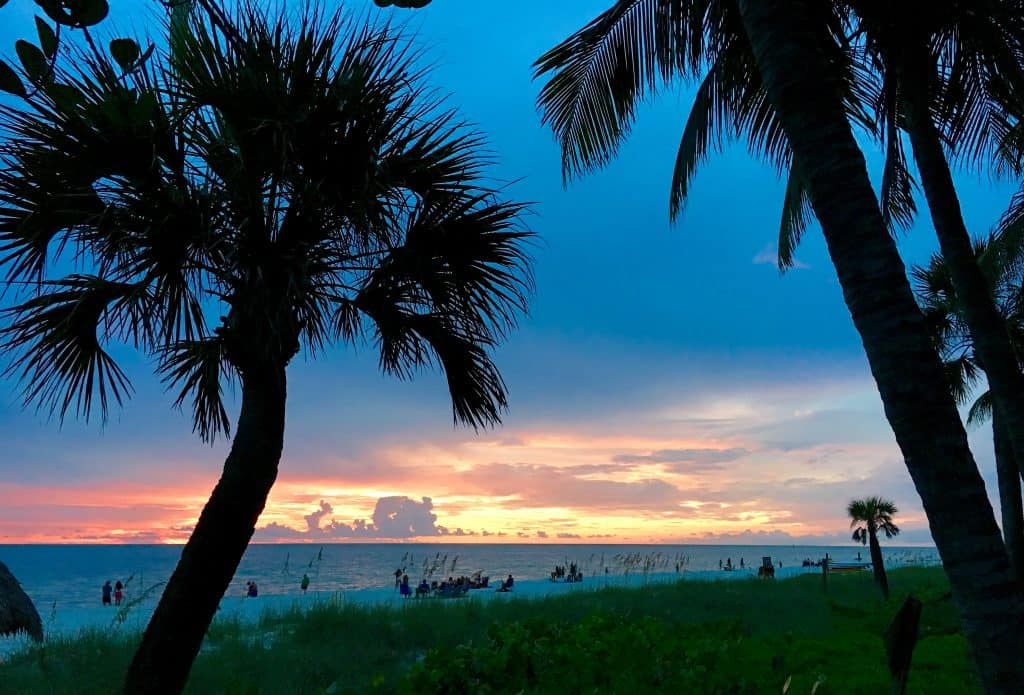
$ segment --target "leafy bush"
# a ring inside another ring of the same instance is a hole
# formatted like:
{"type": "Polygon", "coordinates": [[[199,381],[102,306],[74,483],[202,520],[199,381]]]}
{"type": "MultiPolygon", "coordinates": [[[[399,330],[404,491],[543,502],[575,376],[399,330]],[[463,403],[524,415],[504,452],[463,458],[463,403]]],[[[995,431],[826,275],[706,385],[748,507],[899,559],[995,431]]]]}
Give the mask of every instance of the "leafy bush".
{"type": "Polygon", "coordinates": [[[444,695],[517,693],[664,692],[737,693],[763,692],[775,680],[764,663],[764,678],[753,681],[735,674],[752,672],[738,667],[737,661],[749,658],[749,650],[739,651],[745,636],[737,625],[718,625],[670,629],[665,622],[653,617],[633,618],[596,613],[580,622],[552,621],[539,617],[500,626],[493,625],[481,642],[435,647],[412,669],[404,684],[406,692],[444,695]]]}

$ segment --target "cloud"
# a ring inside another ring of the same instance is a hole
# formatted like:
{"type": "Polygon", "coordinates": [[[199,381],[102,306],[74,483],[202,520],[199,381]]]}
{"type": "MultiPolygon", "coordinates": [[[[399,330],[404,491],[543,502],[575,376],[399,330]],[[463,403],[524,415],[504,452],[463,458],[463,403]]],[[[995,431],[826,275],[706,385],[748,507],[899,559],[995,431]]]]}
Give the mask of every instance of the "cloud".
{"type": "Polygon", "coordinates": [[[696,448],[692,449],[663,449],[654,451],[648,454],[639,455],[635,454],[620,454],[612,458],[614,462],[626,464],[651,463],[656,464],[671,464],[667,469],[673,472],[683,474],[704,471],[716,471],[724,469],[720,464],[734,461],[750,454],[750,450],[742,448],[712,449],[708,448],[696,448]]]}
{"type": "Polygon", "coordinates": [[[646,455],[616,455],[613,460],[626,463],[639,462],[662,463],[717,463],[733,461],[750,453],[747,449],[741,448],[715,449],[702,448],[700,449],[666,449],[658,450],[646,455]]]}
{"type": "Polygon", "coordinates": [[[393,496],[378,499],[373,515],[373,525],[380,537],[397,538],[438,535],[436,524],[437,516],[432,512],[433,504],[431,498],[423,497],[421,503],[404,496],[393,496]]]}
{"type": "Polygon", "coordinates": [[[334,511],[331,505],[323,500],[321,500],[319,509],[304,517],[307,524],[307,530],[311,532],[318,531],[320,530],[320,519],[334,511]]]}
{"type": "Polygon", "coordinates": [[[564,532],[556,533],[556,537],[560,539],[580,539],[581,535],[573,533],[564,532]]]}
{"type": "MultiPolygon", "coordinates": [[[[766,264],[778,267],[779,263],[778,250],[776,244],[768,244],[755,255],[752,260],[752,264],[766,264]]],[[[792,269],[808,269],[810,266],[796,259],[792,259],[792,269]]]]}
{"type": "Polygon", "coordinates": [[[596,479],[579,475],[575,468],[541,464],[520,464],[490,463],[476,466],[460,474],[459,483],[461,491],[504,499],[495,503],[504,507],[525,508],[552,507],[569,507],[577,509],[654,509],[663,510],[667,507],[676,507],[685,496],[680,489],[663,480],[652,478],[633,480],[596,479]]]}
{"type": "Polygon", "coordinates": [[[475,535],[473,531],[465,531],[460,528],[452,530],[436,525],[437,517],[433,512],[433,503],[430,497],[424,497],[419,501],[403,496],[391,496],[378,499],[370,521],[356,519],[349,523],[332,520],[324,526],[320,523],[334,511],[332,505],[321,499],[318,509],[304,517],[308,528],[302,531],[274,522],[256,530],[255,539],[267,541],[293,539],[364,538],[399,539],[448,535],[475,535]]]}
{"type": "Polygon", "coordinates": [[[549,536],[546,532],[542,530],[538,530],[535,535],[539,538],[543,539],[547,539],[549,536]]]}

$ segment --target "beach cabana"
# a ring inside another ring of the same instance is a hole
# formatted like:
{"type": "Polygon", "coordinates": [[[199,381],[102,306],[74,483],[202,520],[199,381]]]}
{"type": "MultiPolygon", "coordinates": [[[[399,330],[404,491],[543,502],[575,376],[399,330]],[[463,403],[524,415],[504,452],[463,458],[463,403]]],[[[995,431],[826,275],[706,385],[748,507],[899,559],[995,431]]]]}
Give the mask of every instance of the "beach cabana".
{"type": "Polygon", "coordinates": [[[16,579],[3,562],[0,562],[0,635],[9,635],[22,631],[26,632],[31,638],[37,641],[42,641],[43,635],[41,619],[31,600],[25,593],[16,579]]]}

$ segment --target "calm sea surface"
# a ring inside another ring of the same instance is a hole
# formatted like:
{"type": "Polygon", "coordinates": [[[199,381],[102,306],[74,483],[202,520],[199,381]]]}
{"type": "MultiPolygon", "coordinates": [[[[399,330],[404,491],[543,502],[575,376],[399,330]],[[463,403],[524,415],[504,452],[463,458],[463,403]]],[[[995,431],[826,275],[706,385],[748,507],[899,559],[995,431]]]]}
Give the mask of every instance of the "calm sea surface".
{"type": "MultiPolygon", "coordinates": [[[[867,559],[867,549],[854,545],[838,547],[794,546],[712,546],[477,544],[470,545],[410,544],[250,545],[227,594],[243,596],[246,581],[257,581],[261,594],[280,595],[297,594],[303,573],[310,575],[312,591],[349,591],[392,586],[394,569],[404,567],[414,583],[425,575],[436,580],[481,570],[495,580],[511,573],[518,579],[544,579],[556,564],[577,563],[586,577],[632,574],[674,572],[678,562],[683,573],[718,570],[719,560],[758,565],[764,555],[788,568],[829,554],[835,561],[855,560],[859,551],[867,559]]],[[[127,594],[138,597],[143,590],[167,581],[180,555],[180,546],[152,545],[0,545],[0,561],[6,563],[42,612],[55,603],[68,608],[97,605],[104,581],[129,580],[127,594]]],[[[935,548],[884,547],[887,565],[938,564],[935,548]]]]}

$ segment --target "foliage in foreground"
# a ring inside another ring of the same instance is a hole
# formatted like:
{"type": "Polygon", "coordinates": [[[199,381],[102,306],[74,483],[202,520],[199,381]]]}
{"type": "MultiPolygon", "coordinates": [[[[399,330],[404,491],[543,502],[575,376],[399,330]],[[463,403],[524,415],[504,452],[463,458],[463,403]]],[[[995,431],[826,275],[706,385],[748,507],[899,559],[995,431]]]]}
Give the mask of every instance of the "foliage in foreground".
{"type": "Polygon", "coordinates": [[[767,675],[740,666],[743,661],[753,661],[751,651],[743,644],[744,635],[737,626],[694,626],[686,630],[672,630],[665,621],[650,616],[624,621],[612,614],[597,613],[578,624],[546,620],[539,616],[507,626],[492,625],[485,640],[478,644],[438,647],[431,651],[423,662],[415,665],[405,685],[409,693],[434,693],[456,695],[531,692],[571,693],[586,692],[627,692],[639,688],[645,691],[727,693],[756,693],[769,686],[767,675]]]}
{"type": "MultiPolygon", "coordinates": [[[[975,693],[979,690],[942,569],[896,569],[890,576],[893,600],[882,602],[869,574],[831,577],[826,592],[818,575],[775,581],[684,582],[631,589],[612,589],[531,600],[407,603],[400,609],[324,603],[312,608],[268,614],[256,625],[227,621],[214,622],[194,669],[186,693],[274,694],[471,692],[514,693],[663,692],[721,693],[780,692],[788,679],[793,694],[874,693],[889,691],[881,634],[905,595],[912,592],[924,602],[920,642],[914,655],[908,693],[975,693]]],[[[116,632],[90,633],[16,655],[0,668],[0,693],[104,694],[116,692],[139,636],[116,632]]]]}

